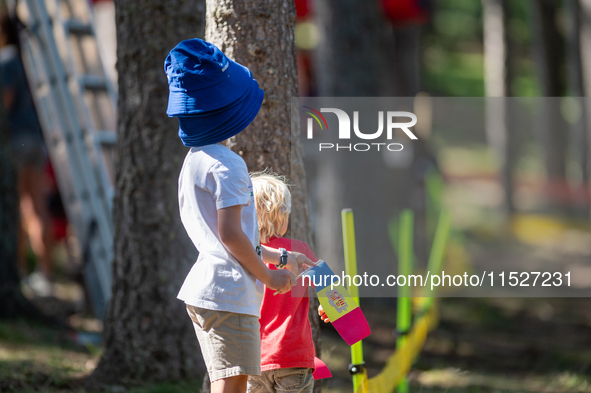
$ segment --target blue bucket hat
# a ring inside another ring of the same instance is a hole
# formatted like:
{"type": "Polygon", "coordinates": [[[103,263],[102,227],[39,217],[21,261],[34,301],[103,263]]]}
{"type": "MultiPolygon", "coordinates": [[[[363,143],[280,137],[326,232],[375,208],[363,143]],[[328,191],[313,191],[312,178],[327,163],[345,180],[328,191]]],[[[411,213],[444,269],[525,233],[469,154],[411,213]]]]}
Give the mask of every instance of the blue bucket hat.
{"type": "Polygon", "coordinates": [[[220,142],[237,134],[249,125],[257,114],[262,103],[264,93],[253,78],[249,69],[229,59],[214,45],[200,39],[191,39],[180,42],[169,54],[164,64],[169,86],[169,98],[167,111],[168,117],[179,117],[179,136],[186,146],[200,146],[220,142]]]}
{"type": "Polygon", "coordinates": [[[237,134],[246,128],[257,115],[261,106],[264,96],[263,90],[258,87],[256,80],[253,88],[246,99],[239,100],[237,104],[221,112],[216,113],[190,116],[179,116],[179,136],[185,146],[196,147],[217,143],[225,140],[237,134]]]}

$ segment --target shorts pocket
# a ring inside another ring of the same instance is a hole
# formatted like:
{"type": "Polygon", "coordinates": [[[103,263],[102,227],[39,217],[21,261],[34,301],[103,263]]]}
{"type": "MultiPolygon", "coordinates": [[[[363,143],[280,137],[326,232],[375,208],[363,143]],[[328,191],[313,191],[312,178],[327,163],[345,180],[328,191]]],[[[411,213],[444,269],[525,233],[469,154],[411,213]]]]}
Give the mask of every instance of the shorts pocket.
{"type": "Polygon", "coordinates": [[[275,380],[276,384],[283,390],[289,391],[290,390],[294,390],[302,388],[306,378],[305,378],[308,368],[295,368],[291,369],[283,369],[281,375],[276,375],[275,380]]]}
{"type": "Polygon", "coordinates": [[[247,393],[254,393],[258,391],[259,391],[262,386],[262,383],[256,380],[249,378],[247,386],[247,393]]]}

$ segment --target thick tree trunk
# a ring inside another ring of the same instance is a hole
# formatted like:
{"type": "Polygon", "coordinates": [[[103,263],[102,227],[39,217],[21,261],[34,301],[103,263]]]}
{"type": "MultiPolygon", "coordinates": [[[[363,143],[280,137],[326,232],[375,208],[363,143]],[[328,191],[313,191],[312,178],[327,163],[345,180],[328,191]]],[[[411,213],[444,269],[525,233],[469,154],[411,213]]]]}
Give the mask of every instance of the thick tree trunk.
{"type": "MultiPolygon", "coordinates": [[[[379,29],[384,23],[379,11],[378,2],[358,0],[314,0],[315,20],[320,32],[320,42],[315,52],[316,82],[319,97],[343,97],[378,96],[383,86],[390,87],[388,94],[392,93],[396,77],[390,68],[384,67],[388,57],[392,58],[393,36],[379,29]],[[388,50],[380,51],[382,44],[388,50]],[[384,74],[384,83],[378,78],[384,74]]],[[[349,168],[341,155],[336,155],[325,162],[312,162],[308,165],[318,168],[317,174],[318,194],[317,209],[318,215],[316,231],[318,238],[318,251],[324,259],[333,263],[337,271],[344,269],[342,250],[341,209],[349,207],[346,200],[347,191],[342,181],[343,175],[349,168]]]]}
{"type": "Polygon", "coordinates": [[[318,71],[318,78],[319,96],[339,96],[343,97],[366,96],[377,96],[380,88],[379,69],[381,51],[380,44],[382,44],[380,27],[384,27],[384,23],[378,8],[378,2],[359,0],[315,0],[314,5],[317,24],[321,32],[321,40],[317,51],[316,64],[318,71]]]}
{"type": "MultiPolygon", "coordinates": [[[[348,97],[409,95],[416,94],[417,80],[407,68],[418,59],[411,47],[413,42],[418,42],[419,27],[414,27],[403,31],[389,28],[381,13],[377,2],[358,0],[314,0],[316,22],[320,32],[320,42],[316,52],[317,84],[320,97],[348,97]],[[403,53],[409,57],[403,60],[396,58],[403,53]],[[405,78],[404,84],[398,83],[405,78]]],[[[395,168],[385,166],[382,154],[362,154],[341,154],[315,156],[317,161],[308,164],[317,168],[318,179],[313,180],[317,186],[317,223],[316,230],[318,250],[324,259],[331,262],[337,274],[344,269],[341,216],[342,208],[354,208],[356,227],[363,228],[367,225],[374,226],[376,217],[367,204],[367,198],[360,195],[360,185],[367,176],[357,177],[361,168],[378,167],[386,187],[396,184],[396,202],[389,201],[392,210],[410,206],[412,202],[411,192],[413,185],[411,177],[412,172],[409,167],[395,168]]],[[[362,243],[363,233],[359,232],[357,243],[362,243]]],[[[405,110],[413,110],[410,105],[405,110]]]]}
{"type": "MultiPolygon", "coordinates": [[[[306,183],[301,142],[297,133],[291,133],[299,129],[299,115],[291,112],[291,99],[298,96],[294,34],[295,20],[295,6],[292,0],[256,0],[248,2],[233,0],[207,0],[206,29],[206,39],[220,48],[227,56],[249,68],[265,93],[265,97],[259,114],[248,128],[230,140],[228,146],[243,157],[250,172],[267,168],[290,178],[292,197],[292,211],[289,236],[306,242],[313,247],[308,209],[306,183]]],[[[317,355],[320,351],[319,322],[316,310],[317,306],[316,299],[312,299],[310,313],[317,355]]]]}
{"type": "Polygon", "coordinates": [[[116,194],[114,202],[115,240],[115,258],[113,262],[113,293],[106,315],[104,338],[105,352],[90,381],[96,383],[116,383],[126,380],[140,379],[159,380],[200,377],[204,369],[191,322],[186,312],[184,303],[176,299],[177,292],[196,258],[196,250],[186,235],[178,214],[177,179],[186,151],[177,136],[178,123],[165,115],[169,90],[162,65],[167,54],[180,40],[204,36],[204,2],[191,0],[170,0],[165,3],[158,0],[116,0],[117,49],[119,86],[117,159],[116,166],[116,194]]]}

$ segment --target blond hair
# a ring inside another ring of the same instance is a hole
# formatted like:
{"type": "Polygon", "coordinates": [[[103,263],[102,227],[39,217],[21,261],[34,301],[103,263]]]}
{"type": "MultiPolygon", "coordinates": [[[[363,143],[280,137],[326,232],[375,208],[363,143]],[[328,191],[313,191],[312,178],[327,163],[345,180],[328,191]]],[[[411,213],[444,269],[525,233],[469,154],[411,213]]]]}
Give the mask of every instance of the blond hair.
{"type": "Polygon", "coordinates": [[[285,177],[269,172],[259,172],[251,174],[260,236],[262,244],[268,242],[271,237],[282,235],[281,231],[287,220],[291,211],[291,196],[285,177]]]}

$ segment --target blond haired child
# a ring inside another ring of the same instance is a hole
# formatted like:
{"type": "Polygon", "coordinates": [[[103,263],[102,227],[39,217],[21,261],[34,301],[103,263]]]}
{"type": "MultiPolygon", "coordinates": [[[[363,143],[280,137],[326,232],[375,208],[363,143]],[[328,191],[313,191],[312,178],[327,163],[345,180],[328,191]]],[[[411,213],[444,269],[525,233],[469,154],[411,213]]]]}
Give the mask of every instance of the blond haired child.
{"type": "MultiPolygon", "coordinates": [[[[309,302],[307,290],[299,279],[289,292],[274,296],[275,291],[266,287],[262,303],[260,323],[261,343],[261,376],[249,376],[248,385],[248,392],[256,393],[271,392],[312,392],[315,350],[308,316],[309,302]]],[[[260,236],[263,245],[273,249],[283,249],[300,252],[314,262],[318,260],[307,244],[301,241],[282,237],[287,230],[291,208],[291,195],[284,178],[270,173],[256,173],[251,175],[260,236]]],[[[276,269],[275,265],[268,265],[270,269],[276,269]]]]}

